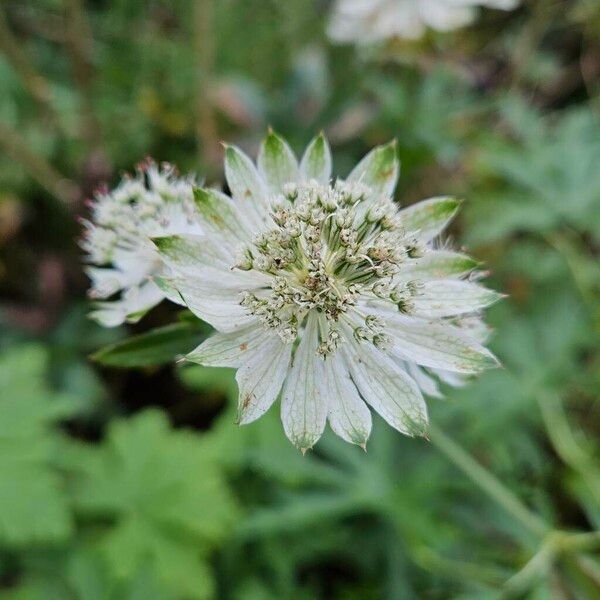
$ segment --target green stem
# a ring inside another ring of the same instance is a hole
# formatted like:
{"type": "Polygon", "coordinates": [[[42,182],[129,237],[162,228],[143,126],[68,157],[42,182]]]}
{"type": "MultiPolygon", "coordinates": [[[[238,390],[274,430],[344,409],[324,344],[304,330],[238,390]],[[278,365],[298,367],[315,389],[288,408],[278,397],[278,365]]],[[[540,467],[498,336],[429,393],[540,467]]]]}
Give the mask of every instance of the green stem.
{"type": "Polygon", "coordinates": [[[595,531],[589,532],[567,534],[562,544],[563,548],[568,551],[587,552],[594,551],[600,548],[600,531],[595,531]]]}
{"type": "Polygon", "coordinates": [[[586,252],[581,246],[577,238],[577,234],[565,231],[548,234],[544,236],[546,242],[558,252],[564,258],[571,273],[575,284],[592,317],[596,329],[600,331],[600,311],[595,288],[600,280],[600,270],[597,264],[586,252]]]}
{"type": "Polygon", "coordinates": [[[217,127],[211,98],[212,78],[214,66],[215,49],[214,26],[214,0],[196,0],[194,8],[194,39],[195,53],[197,62],[196,67],[196,135],[199,159],[204,168],[212,175],[218,170],[217,166],[220,162],[221,152],[217,138],[217,127]]]}
{"type": "Polygon", "coordinates": [[[562,531],[553,531],[546,536],[538,550],[522,569],[507,581],[504,587],[505,596],[510,597],[520,596],[546,575],[560,556],[565,555],[569,556],[577,562],[582,557],[576,553],[596,550],[600,545],[600,532],[573,533],[562,531]]]}
{"type": "Polygon", "coordinates": [[[551,544],[547,543],[543,543],[538,550],[522,569],[520,570],[505,583],[503,592],[505,597],[510,598],[515,597],[524,593],[528,590],[538,581],[548,573],[552,566],[555,556],[555,551],[551,544]]]}
{"type": "Polygon", "coordinates": [[[264,536],[283,533],[301,529],[314,524],[329,520],[333,521],[355,513],[362,508],[361,499],[353,495],[316,495],[314,496],[306,496],[286,505],[282,508],[264,509],[256,512],[239,524],[235,532],[236,537],[242,540],[260,536],[264,536]]]}
{"type": "Polygon", "coordinates": [[[93,84],[94,74],[91,59],[93,44],[93,38],[90,25],[86,16],[82,0],[64,0],[66,21],[66,34],[67,48],[72,66],[74,83],[80,95],[81,118],[81,136],[88,144],[90,153],[100,150],[102,146],[101,126],[94,109],[94,93],[93,84]]]}
{"type": "Polygon", "coordinates": [[[465,450],[434,425],[430,424],[429,428],[430,440],[451,462],[465,474],[492,499],[524,527],[532,533],[538,536],[545,536],[552,528],[540,517],[534,513],[498,479],[469,455],[465,450]]]}
{"type": "Polygon", "coordinates": [[[560,399],[556,394],[549,393],[547,394],[537,394],[536,398],[550,440],[556,452],[563,462],[580,475],[587,486],[595,501],[600,505],[600,475],[592,457],[582,448],[576,439],[570,426],[560,399]]]}
{"type": "Polygon", "coordinates": [[[466,580],[479,582],[489,585],[498,585],[504,582],[505,576],[501,570],[486,565],[449,558],[438,553],[433,549],[427,546],[419,546],[412,551],[412,555],[416,563],[426,570],[436,574],[440,574],[452,579],[463,582],[466,580]]]}
{"type": "Polygon", "coordinates": [[[0,122],[0,147],[17,163],[21,164],[38,183],[70,209],[74,207],[81,195],[81,191],[74,182],[64,177],[59,173],[47,162],[45,158],[33,152],[22,138],[18,132],[0,122]]]}
{"type": "Polygon", "coordinates": [[[46,78],[35,68],[25,50],[24,44],[17,39],[10,28],[2,8],[0,8],[0,51],[14,70],[24,87],[37,103],[52,125],[62,128],[62,124],[55,110],[52,100],[52,94],[50,85],[46,78]]]}

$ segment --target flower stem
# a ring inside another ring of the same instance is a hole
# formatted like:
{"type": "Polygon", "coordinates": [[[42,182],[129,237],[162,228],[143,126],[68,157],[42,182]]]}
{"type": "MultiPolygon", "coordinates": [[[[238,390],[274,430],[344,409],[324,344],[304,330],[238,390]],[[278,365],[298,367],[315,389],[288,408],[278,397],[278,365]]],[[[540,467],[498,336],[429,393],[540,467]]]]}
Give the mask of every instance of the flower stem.
{"type": "Polygon", "coordinates": [[[434,425],[430,423],[429,430],[430,440],[451,462],[465,474],[492,499],[524,527],[532,533],[538,536],[545,536],[552,528],[540,517],[534,513],[497,478],[469,455],[465,450],[434,425]]]}

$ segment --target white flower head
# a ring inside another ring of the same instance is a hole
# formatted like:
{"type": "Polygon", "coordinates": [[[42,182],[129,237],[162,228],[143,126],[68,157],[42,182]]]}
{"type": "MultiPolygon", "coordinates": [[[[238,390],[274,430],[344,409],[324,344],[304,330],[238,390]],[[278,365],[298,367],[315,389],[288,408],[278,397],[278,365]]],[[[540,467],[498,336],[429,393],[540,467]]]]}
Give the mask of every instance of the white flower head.
{"type": "Polygon", "coordinates": [[[164,164],[159,167],[151,161],[146,161],[138,170],[135,177],[125,176],[115,190],[99,192],[90,203],[91,219],[83,221],[85,231],[81,244],[86,253],[86,260],[90,265],[86,271],[92,282],[88,295],[98,301],[91,317],[103,325],[110,327],[139,320],[145,313],[166,297],[178,302],[177,297],[169,287],[163,277],[167,272],[150,237],[183,234],[197,235],[202,233],[193,199],[194,178],[180,178],[172,166],[164,164]],[[117,299],[107,300],[117,295],[117,299]]]}
{"type": "Polygon", "coordinates": [[[372,150],[344,180],[331,181],[331,150],[322,134],[312,141],[299,164],[286,141],[271,132],[261,146],[257,168],[237,147],[226,147],[225,171],[232,198],[214,190],[198,189],[194,192],[206,237],[172,236],[154,240],[173,275],[172,283],[190,309],[219,330],[186,357],[202,365],[236,367],[239,390],[239,423],[246,424],[262,416],[280,395],[282,424],[289,439],[303,451],[315,445],[328,420],[334,432],[347,441],[364,446],[371,430],[370,404],[391,426],[408,435],[424,435],[428,418],[422,392],[436,394],[435,376],[443,379],[448,374],[472,374],[498,363],[491,353],[482,346],[480,337],[469,324],[482,308],[494,302],[500,295],[467,279],[477,263],[465,255],[447,250],[434,250],[432,243],[456,212],[460,202],[450,197],[433,198],[399,211],[392,197],[400,169],[394,142],[372,150]]]}
{"type": "Polygon", "coordinates": [[[363,44],[377,43],[391,38],[416,39],[421,38],[428,28],[440,31],[448,31],[468,25],[475,18],[477,6],[485,6],[509,10],[516,7],[518,0],[337,0],[333,8],[328,30],[329,37],[335,41],[363,44]]]}

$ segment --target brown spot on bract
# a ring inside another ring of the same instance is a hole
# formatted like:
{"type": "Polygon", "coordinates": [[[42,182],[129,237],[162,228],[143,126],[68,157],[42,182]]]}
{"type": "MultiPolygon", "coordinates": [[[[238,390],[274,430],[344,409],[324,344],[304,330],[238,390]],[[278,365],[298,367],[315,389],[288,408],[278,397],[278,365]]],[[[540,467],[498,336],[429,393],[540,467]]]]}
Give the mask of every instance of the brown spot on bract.
{"type": "Polygon", "coordinates": [[[243,351],[247,350],[248,346],[248,344],[246,343],[241,343],[239,347],[241,351],[243,351]]]}
{"type": "Polygon", "coordinates": [[[245,191],[245,195],[246,197],[250,197],[252,194],[250,190],[251,189],[246,189],[245,191]]]}
{"type": "Polygon", "coordinates": [[[249,405],[252,399],[252,394],[246,394],[243,399],[242,404],[242,410],[245,410],[249,405]]]}

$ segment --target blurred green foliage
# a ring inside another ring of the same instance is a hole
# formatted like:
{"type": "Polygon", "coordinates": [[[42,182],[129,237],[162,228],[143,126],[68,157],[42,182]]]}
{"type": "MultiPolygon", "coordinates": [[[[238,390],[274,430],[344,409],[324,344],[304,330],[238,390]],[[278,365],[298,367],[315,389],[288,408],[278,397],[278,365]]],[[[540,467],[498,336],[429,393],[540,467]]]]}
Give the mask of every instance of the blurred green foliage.
{"type": "Polygon", "coordinates": [[[464,30],[364,51],[331,45],[324,37],[327,0],[179,0],[175,2],[127,0],[5,0],[0,13],[0,598],[27,599],[347,598],[352,599],[469,598],[600,599],[600,261],[600,127],[598,123],[598,2],[583,0],[531,0],[512,13],[485,11],[480,21],[464,30]],[[397,137],[403,172],[397,196],[402,205],[446,192],[466,199],[451,235],[491,270],[491,285],[510,296],[489,312],[495,332],[491,345],[505,367],[429,403],[433,428],[430,443],[404,438],[376,420],[367,454],[328,435],[304,458],[285,440],[276,410],[243,429],[234,425],[236,387],[231,370],[169,364],[207,335],[207,327],[185,315],[173,326],[175,308],[163,304],[130,330],[103,330],[86,319],[85,288],[76,239],[81,232],[74,217],[87,214],[82,200],[103,180],[111,184],[148,154],[221,182],[219,139],[234,141],[252,152],[268,124],[280,130],[298,150],[322,127],[334,144],[335,171],[343,175],[370,146],[397,137]]]}
{"type": "Polygon", "coordinates": [[[103,444],[91,444],[64,436],[57,424],[74,415],[75,403],[48,388],[44,383],[45,353],[41,346],[18,346],[3,358],[1,373],[2,406],[0,477],[0,540],[3,576],[10,577],[10,564],[25,569],[23,585],[6,597],[43,597],[54,592],[59,597],[103,598],[108,597],[168,597],[209,598],[214,596],[214,581],[207,562],[208,555],[232,526],[238,510],[224,479],[210,440],[186,431],[173,431],[164,412],[150,408],[128,419],[112,421],[103,444]]]}
{"type": "Polygon", "coordinates": [[[81,475],[73,493],[73,503],[76,513],[86,520],[107,520],[110,524],[101,533],[95,532],[93,545],[102,556],[112,577],[117,580],[132,580],[144,566],[151,570],[155,577],[176,595],[192,598],[203,598],[212,596],[212,578],[204,559],[211,547],[221,539],[236,515],[236,508],[204,439],[191,433],[171,431],[166,418],[160,411],[143,411],[127,421],[111,423],[104,446],[82,451],[76,448],[72,469],[81,475]]]}
{"type": "Polygon", "coordinates": [[[73,406],[67,399],[49,389],[44,381],[45,355],[43,348],[35,346],[22,346],[3,355],[0,365],[0,428],[0,475],[2,483],[0,494],[0,537],[2,544],[11,547],[60,541],[68,537],[72,530],[72,518],[53,464],[56,459],[60,438],[55,427],[56,422],[73,412],[73,406]]]}

